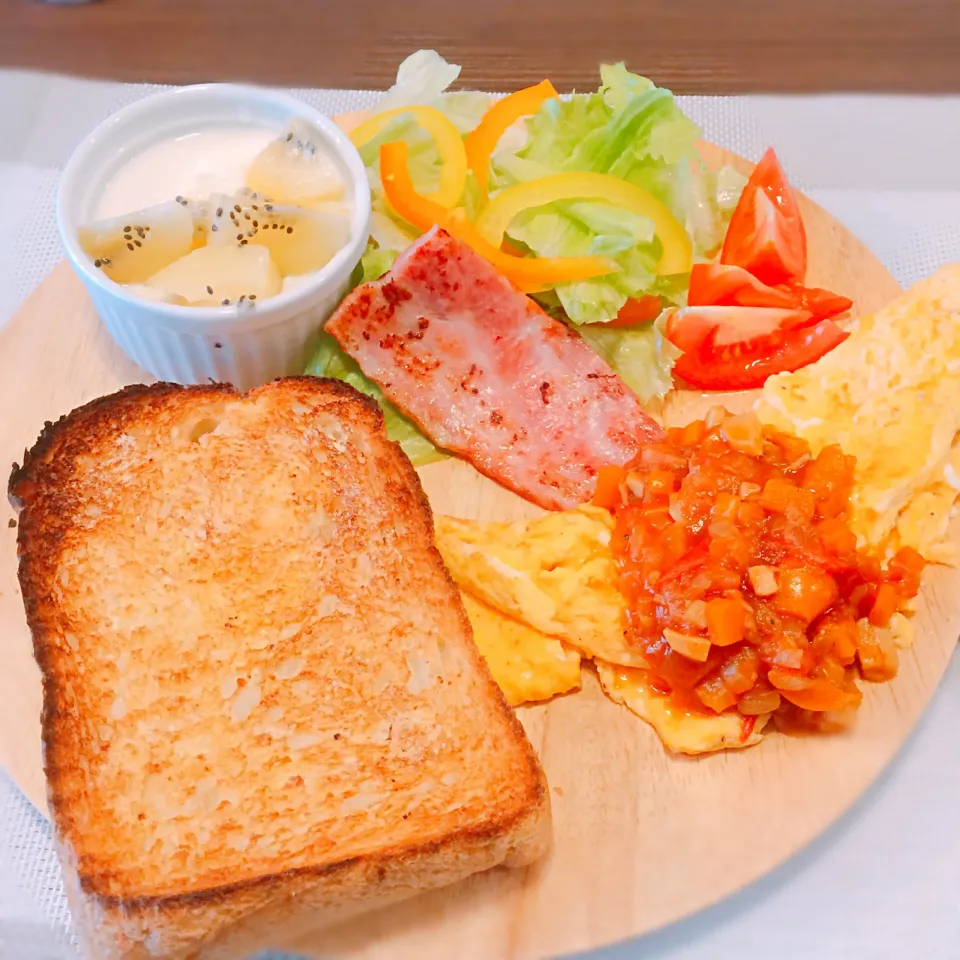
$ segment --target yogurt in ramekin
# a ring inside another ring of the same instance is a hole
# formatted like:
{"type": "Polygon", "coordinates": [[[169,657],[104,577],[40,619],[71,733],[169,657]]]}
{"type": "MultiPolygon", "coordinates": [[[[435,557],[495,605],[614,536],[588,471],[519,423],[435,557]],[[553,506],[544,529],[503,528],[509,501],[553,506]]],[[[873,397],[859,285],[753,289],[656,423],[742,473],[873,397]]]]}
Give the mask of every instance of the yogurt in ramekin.
{"type": "Polygon", "coordinates": [[[303,370],[322,325],[338,303],[368,242],[371,194],[362,161],[346,135],[332,121],[292,97],[259,88],[214,83],[163,92],[126,107],[101,124],[73,154],[64,173],[58,197],[58,224],[65,251],[111,335],[132,360],[159,379],[188,384],[212,380],[230,382],[242,389],[303,370]],[[288,149],[301,147],[324,162],[310,168],[306,186],[285,163],[288,149]],[[255,160],[266,157],[253,172],[250,186],[245,182],[255,160]],[[153,211],[140,219],[124,207],[153,211]],[[340,187],[326,191],[324,177],[340,187]]]}

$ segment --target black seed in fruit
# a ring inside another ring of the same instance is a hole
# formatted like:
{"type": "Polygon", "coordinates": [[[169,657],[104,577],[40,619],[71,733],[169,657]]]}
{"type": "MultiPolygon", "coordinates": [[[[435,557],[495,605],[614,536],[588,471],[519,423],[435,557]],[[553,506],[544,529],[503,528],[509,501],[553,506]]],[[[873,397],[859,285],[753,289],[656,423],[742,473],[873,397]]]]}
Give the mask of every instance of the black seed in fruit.
{"type": "Polygon", "coordinates": [[[240,241],[239,245],[242,246],[249,244],[247,239],[244,239],[240,241]]]}
{"type": "Polygon", "coordinates": [[[219,349],[222,348],[222,344],[220,342],[216,342],[214,347],[219,349]]]}
{"type": "Polygon", "coordinates": [[[207,285],[206,288],[208,295],[212,295],[213,293],[213,289],[211,285],[207,285]]]}
{"type": "Polygon", "coordinates": [[[216,212],[216,216],[219,217],[223,215],[223,210],[222,206],[217,208],[216,212]]]}
{"type": "Polygon", "coordinates": [[[286,231],[288,234],[292,234],[294,232],[294,228],[291,226],[286,226],[286,231]]]}
{"type": "Polygon", "coordinates": [[[133,244],[129,242],[126,245],[129,251],[133,251],[135,249],[133,244]]]}
{"type": "Polygon", "coordinates": [[[238,300],[238,305],[243,303],[246,298],[246,295],[241,295],[238,300]]]}
{"type": "Polygon", "coordinates": [[[136,247],[138,248],[142,247],[142,242],[139,240],[134,240],[133,242],[136,247]]]}
{"type": "Polygon", "coordinates": [[[131,231],[132,227],[130,226],[126,226],[122,229],[125,233],[131,231]]]}
{"type": "Polygon", "coordinates": [[[229,298],[224,298],[222,301],[222,305],[226,306],[230,304],[230,302],[229,298]]]}
{"type": "Polygon", "coordinates": [[[242,212],[242,209],[239,204],[235,204],[233,210],[238,213],[242,212]]]}
{"type": "Polygon", "coordinates": [[[243,235],[242,233],[238,233],[235,238],[239,241],[243,239],[243,235]]]}
{"type": "Polygon", "coordinates": [[[218,230],[218,226],[215,222],[211,227],[211,232],[217,232],[218,230]]]}
{"type": "Polygon", "coordinates": [[[132,233],[126,232],[128,233],[124,233],[124,239],[128,241],[132,239],[132,233]]]}
{"type": "Polygon", "coordinates": [[[100,258],[94,260],[94,265],[97,269],[101,267],[103,262],[100,258]]]}
{"type": "Polygon", "coordinates": [[[264,208],[267,212],[271,212],[273,210],[273,206],[270,204],[265,204],[264,208]]]}
{"type": "Polygon", "coordinates": [[[252,301],[256,300],[257,296],[256,294],[251,294],[248,299],[252,301]]]}

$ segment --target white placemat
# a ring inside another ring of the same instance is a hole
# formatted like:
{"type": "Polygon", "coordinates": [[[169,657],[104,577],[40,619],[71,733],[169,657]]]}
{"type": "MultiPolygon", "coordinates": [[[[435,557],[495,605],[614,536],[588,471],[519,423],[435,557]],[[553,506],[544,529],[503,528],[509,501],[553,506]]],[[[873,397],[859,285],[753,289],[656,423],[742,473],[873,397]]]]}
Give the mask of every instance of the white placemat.
{"type": "MultiPolygon", "coordinates": [[[[734,898],[658,934],[591,954],[593,960],[714,960],[719,957],[838,960],[959,960],[960,948],[960,658],[955,658],[935,701],[905,750],[872,790],[836,826],[790,863],[734,898]]],[[[862,237],[904,286],[960,255],[960,98],[774,97],[726,98],[682,97],[683,108],[703,127],[705,137],[755,160],[773,142],[795,182],[862,237]]],[[[0,301],[0,325],[60,258],[53,207],[58,174],[73,147],[98,121],[120,106],[159,88],[110,84],[25,73],[0,73],[0,301]]],[[[0,960],[59,960],[78,956],[47,823],[0,771],[0,960]]],[[[376,95],[357,91],[301,90],[293,93],[332,115],[372,105],[376,95]]]]}

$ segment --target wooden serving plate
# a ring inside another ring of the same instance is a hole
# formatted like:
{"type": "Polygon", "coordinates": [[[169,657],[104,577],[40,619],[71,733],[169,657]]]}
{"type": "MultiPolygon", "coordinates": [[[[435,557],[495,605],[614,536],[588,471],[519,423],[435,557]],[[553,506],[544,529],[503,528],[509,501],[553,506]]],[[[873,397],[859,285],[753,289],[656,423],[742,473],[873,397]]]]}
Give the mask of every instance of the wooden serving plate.
{"type": "MultiPolygon", "coordinates": [[[[810,842],[858,798],[900,748],[939,682],[960,633],[960,572],[940,567],[926,574],[918,615],[916,646],[902,654],[899,675],[891,685],[868,686],[855,728],[839,736],[798,738],[772,733],[756,748],[692,759],[667,755],[652,728],[603,696],[593,675],[586,671],[582,692],[518,711],[548,774],[554,813],[554,848],[546,860],[524,871],[497,870],[375,914],[337,930],[285,947],[305,955],[422,960],[519,960],[579,951],[648,932],[726,897],[766,873],[810,842]]],[[[65,263],[57,267],[0,335],[0,459],[9,466],[35,440],[44,423],[93,398],[150,377],[126,359],[98,321],[80,283],[65,263]]],[[[16,551],[12,509],[0,509],[0,761],[39,809],[46,810],[39,724],[41,690],[16,578],[16,551]]],[[[897,284],[865,246],[819,207],[801,198],[810,249],[809,282],[852,297],[859,312],[874,311],[899,293],[897,284]]],[[[420,474],[435,511],[484,520],[518,518],[538,511],[481,476],[463,461],[451,460],[424,468],[420,474]]],[[[685,422],[718,400],[688,393],[674,397],[666,410],[670,423],[685,422]]],[[[709,163],[731,162],[746,172],[751,164],[709,145],[702,146],[709,163]]],[[[750,396],[727,398],[728,405],[745,406],[750,396]]]]}

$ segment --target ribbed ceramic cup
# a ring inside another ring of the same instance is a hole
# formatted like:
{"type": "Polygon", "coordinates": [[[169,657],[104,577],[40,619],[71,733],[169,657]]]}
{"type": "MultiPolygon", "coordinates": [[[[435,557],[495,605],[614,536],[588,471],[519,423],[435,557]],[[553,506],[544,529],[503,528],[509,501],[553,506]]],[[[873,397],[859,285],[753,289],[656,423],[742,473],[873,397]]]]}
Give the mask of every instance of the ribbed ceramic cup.
{"type": "Polygon", "coordinates": [[[74,152],[63,174],[58,194],[57,215],[60,235],[68,259],[85,286],[98,313],[114,340],[135,363],[161,380],[187,384],[222,380],[244,390],[280,376],[302,373],[321,327],[346,292],[350,276],[367,245],[371,203],[369,186],[362,160],[347,136],[331,120],[293,97],[259,88],[227,84],[207,84],[157,93],[122,109],[98,126],[74,152]],[[352,211],[348,243],[324,267],[287,292],[259,301],[252,310],[246,306],[189,307],[141,299],[107,277],[80,247],[77,227],[92,220],[99,197],[115,172],[134,155],[157,141],[227,123],[266,126],[280,131],[291,117],[300,117],[316,131],[319,145],[334,159],[343,174],[352,211]]]}

